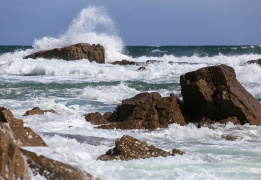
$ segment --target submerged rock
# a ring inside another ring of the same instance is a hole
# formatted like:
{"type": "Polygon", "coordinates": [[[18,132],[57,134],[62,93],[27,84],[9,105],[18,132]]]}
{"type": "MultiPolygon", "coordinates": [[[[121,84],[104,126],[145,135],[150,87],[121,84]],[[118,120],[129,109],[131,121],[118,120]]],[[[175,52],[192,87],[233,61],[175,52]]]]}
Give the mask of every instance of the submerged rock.
{"type": "MultiPolygon", "coordinates": [[[[218,66],[213,66],[204,68],[191,72],[185,74],[180,77],[181,88],[181,92],[183,96],[183,100],[185,105],[195,118],[199,121],[203,118],[209,118],[211,121],[220,122],[225,119],[235,117],[239,120],[241,124],[249,123],[253,125],[261,125],[261,104],[237,81],[235,72],[233,68],[225,65],[220,65],[218,66]]],[[[237,120],[233,122],[238,123],[237,120]]]]}
{"type": "Polygon", "coordinates": [[[125,161],[137,159],[142,159],[154,157],[165,157],[169,155],[173,156],[177,154],[183,155],[185,153],[179,150],[175,149],[174,149],[169,152],[167,152],[161,149],[157,148],[152,145],[149,146],[146,142],[143,142],[133,137],[126,135],[125,135],[115,141],[115,146],[114,148],[107,151],[106,154],[100,156],[96,159],[99,160],[107,161],[114,160],[123,160],[125,161]]]}
{"type": "Polygon", "coordinates": [[[41,137],[34,132],[30,127],[24,127],[24,125],[23,120],[14,118],[13,114],[12,113],[8,108],[4,107],[0,107],[0,125],[1,131],[5,133],[10,139],[13,139],[18,146],[47,146],[46,144],[41,137]]]}
{"type": "Polygon", "coordinates": [[[100,44],[96,45],[95,44],[91,45],[87,43],[80,43],[73,45],[62,48],[57,48],[50,50],[42,51],[34,53],[23,58],[26,59],[30,58],[34,59],[38,58],[53,59],[61,59],[69,61],[72,60],[88,59],[90,62],[94,61],[98,63],[105,63],[105,50],[103,46],[99,45],[100,44]]]}
{"type": "Polygon", "coordinates": [[[260,59],[247,61],[247,64],[259,64],[257,65],[261,66],[261,57],[260,59]]]}
{"type": "Polygon", "coordinates": [[[91,174],[82,171],[74,167],[67,164],[65,164],[61,162],[53,160],[41,155],[39,156],[33,152],[28,151],[24,149],[20,149],[26,158],[28,164],[32,171],[35,176],[39,174],[47,179],[53,179],[76,180],[84,180],[88,179],[89,180],[94,179],[91,174]]]}
{"type": "Polygon", "coordinates": [[[173,93],[168,97],[164,97],[162,98],[160,94],[156,92],[150,93],[143,93],[139,94],[132,98],[123,100],[121,105],[118,106],[114,111],[107,119],[110,123],[99,126],[98,128],[107,129],[147,129],[166,128],[169,124],[176,123],[182,125],[186,125],[186,116],[183,116],[183,111],[181,102],[177,100],[177,97],[173,93]]]}
{"type": "Polygon", "coordinates": [[[38,107],[35,107],[31,110],[26,111],[26,113],[22,116],[35,115],[36,114],[41,115],[47,112],[55,113],[57,112],[52,109],[48,110],[42,110],[38,107]]]}

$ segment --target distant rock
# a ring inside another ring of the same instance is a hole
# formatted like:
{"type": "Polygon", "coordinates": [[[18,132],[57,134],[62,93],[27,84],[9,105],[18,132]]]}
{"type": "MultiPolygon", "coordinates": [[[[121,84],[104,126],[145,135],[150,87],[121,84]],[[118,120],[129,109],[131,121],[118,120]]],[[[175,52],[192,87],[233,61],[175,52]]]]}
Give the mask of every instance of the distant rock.
{"type": "Polygon", "coordinates": [[[247,61],[247,64],[257,64],[261,66],[261,57],[260,59],[247,61]]]}
{"type": "Polygon", "coordinates": [[[56,48],[51,50],[41,51],[32,54],[25,57],[23,58],[26,59],[30,58],[34,59],[38,58],[53,59],[61,59],[69,61],[72,60],[88,59],[90,62],[94,61],[98,63],[105,63],[105,50],[103,46],[99,45],[100,44],[96,45],[95,44],[91,45],[87,43],[80,43],[73,45],[62,48],[56,48]]]}
{"type": "Polygon", "coordinates": [[[47,146],[46,144],[41,137],[34,132],[30,127],[24,127],[24,125],[23,120],[14,118],[13,114],[12,113],[8,108],[4,107],[0,107],[0,129],[8,138],[13,139],[15,143],[19,146],[47,146]]]}
{"type": "Polygon", "coordinates": [[[145,66],[140,66],[142,67],[138,68],[138,71],[143,71],[147,69],[145,66]]]}
{"type": "Polygon", "coordinates": [[[137,65],[137,62],[125,60],[121,60],[123,61],[116,61],[111,63],[111,64],[116,65],[137,65]]]}
{"type": "Polygon", "coordinates": [[[212,121],[221,122],[231,121],[236,124],[239,122],[234,118],[237,118],[241,124],[249,123],[253,125],[261,125],[261,104],[237,81],[235,72],[233,68],[225,65],[220,65],[218,66],[213,66],[204,68],[191,72],[185,74],[180,77],[181,91],[183,99],[185,105],[195,118],[199,121],[203,118],[207,118],[212,121]]]}
{"type": "Polygon", "coordinates": [[[173,93],[168,97],[162,97],[158,92],[153,92],[151,93],[143,93],[139,94],[132,98],[123,100],[121,105],[118,106],[114,111],[107,119],[110,123],[99,126],[98,128],[107,129],[149,129],[164,128],[168,127],[168,125],[173,123],[177,123],[181,125],[185,125],[187,117],[185,111],[182,107],[182,104],[173,93]]]}
{"type": "Polygon", "coordinates": [[[5,135],[5,133],[0,130],[0,179],[7,180],[21,179],[25,179],[25,180],[29,179],[28,170],[29,170],[26,161],[25,157],[24,157],[19,149],[19,147],[14,143],[12,139],[8,138],[9,137],[5,135]]]}
{"type": "Polygon", "coordinates": [[[86,180],[86,179],[90,180],[94,179],[93,176],[88,173],[81,171],[81,170],[67,164],[65,164],[61,162],[53,160],[41,155],[39,156],[33,152],[24,149],[20,149],[22,152],[24,156],[26,156],[27,163],[28,163],[30,168],[35,176],[39,174],[47,179],[51,179],[56,180],[60,179],[73,180],[86,180]]]}
{"type": "Polygon", "coordinates": [[[116,139],[114,148],[107,151],[106,154],[102,155],[97,158],[97,160],[109,161],[114,160],[123,160],[125,161],[137,159],[142,159],[154,157],[165,157],[170,155],[173,156],[177,154],[183,155],[185,153],[177,149],[174,149],[169,152],[167,152],[161,149],[157,148],[152,145],[149,146],[146,142],[143,142],[133,137],[127,135],[123,135],[120,139],[116,139]]]}
{"type": "Polygon", "coordinates": [[[57,112],[52,109],[48,110],[42,110],[38,107],[34,107],[32,110],[28,110],[23,116],[34,115],[36,114],[41,115],[47,112],[55,113],[57,112]]]}

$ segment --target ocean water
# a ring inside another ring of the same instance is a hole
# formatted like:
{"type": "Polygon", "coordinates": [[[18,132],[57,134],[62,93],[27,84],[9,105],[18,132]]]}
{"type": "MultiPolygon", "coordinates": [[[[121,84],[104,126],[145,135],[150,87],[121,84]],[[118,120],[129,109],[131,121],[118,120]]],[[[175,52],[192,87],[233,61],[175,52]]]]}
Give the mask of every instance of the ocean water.
{"type": "MultiPolygon", "coordinates": [[[[58,37],[44,37],[40,39],[36,39],[32,46],[0,46],[0,106],[5,106],[11,109],[15,117],[23,119],[24,123],[43,137],[49,147],[28,147],[30,150],[62,162],[67,163],[92,174],[109,180],[160,179],[261,179],[261,126],[239,125],[235,126],[231,124],[225,126],[217,125],[213,128],[198,128],[192,124],[181,126],[174,124],[165,129],[158,129],[154,131],[142,130],[108,130],[96,129],[95,126],[85,121],[84,114],[95,112],[103,113],[114,110],[117,105],[124,99],[132,97],[141,92],[158,92],[163,96],[168,96],[172,91],[180,98],[180,89],[179,79],[180,75],[207,66],[225,64],[234,68],[239,82],[256,98],[261,102],[261,67],[255,64],[245,64],[249,60],[259,59],[261,55],[261,46],[254,45],[228,46],[125,46],[118,34],[113,21],[104,8],[92,6],[82,10],[65,32],[58,37]],[[184,155],[164,158],[162,157],[129,161],[114,161],[110,162],[96,161],[96,158],[114,146],[114,140],[127,134],[167,151],[177,148],[187,153],[184,155]],[[98,64],[85,59],[74,61],[66,61],[54,59],[49,60],[41,58],[36,60],[30,59],[23,59],[23,57],[37,51],[70,45],[81,42],[104,45],[106,51],[106,64],[98,64]],[[139,66],[122,66],[108,64],[111,62],[124,59],[139,62],[144,62],[148,60],[157,60],[162,62],[148,65],[144,71],[138,71],[139,66]],[[28,110],[36,106],[45,109],[54,109],[58,114],[47,113],[43,115],[21,116],[28,110]],[[226,136],[234,136],[238,138],[233,141],[226,140],[226,136]]],[[[39,175],[31,179],[45,179],[39,175]]]]}

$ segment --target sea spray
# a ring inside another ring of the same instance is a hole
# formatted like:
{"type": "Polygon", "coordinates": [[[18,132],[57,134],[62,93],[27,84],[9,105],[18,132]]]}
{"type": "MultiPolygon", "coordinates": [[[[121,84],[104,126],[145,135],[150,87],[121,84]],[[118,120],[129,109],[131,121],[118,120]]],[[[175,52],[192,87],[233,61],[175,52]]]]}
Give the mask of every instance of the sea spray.
{"type": "Polygon", "coordinates": [[[77,18],[75,18],[71,24],[66,32],[61,35],[57,37],[44,37],[40,39],[36,39],[33,44],[34,52],[38,51],[64,47],[74,44],[81,43],[97,44],[101,44],[105,49],[106,62],[109,62],[117,60],[121,60],[128,57],[122,54],[123,50],[123,43],[121,39],[118,35],[113,21],[109,15],[104,7],[89,6],[89,7],[81,10],[77,18]]]}

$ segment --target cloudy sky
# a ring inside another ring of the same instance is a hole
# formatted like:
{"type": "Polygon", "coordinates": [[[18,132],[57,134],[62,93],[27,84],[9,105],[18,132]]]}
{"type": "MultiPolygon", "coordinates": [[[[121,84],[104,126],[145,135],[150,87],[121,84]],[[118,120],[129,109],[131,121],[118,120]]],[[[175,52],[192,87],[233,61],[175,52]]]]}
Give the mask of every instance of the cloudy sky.
{"type": "Polygon", "coordinates": [[[117,30],[125,45],[261,45],[261,0],[0,0],[0,45],[32,45],[34,39],[46,36],[52,37],[56,37],[66,31],[74,18],[76,18],[81,10],[90,6],[103,6],[114,21],[117,30]]]}

